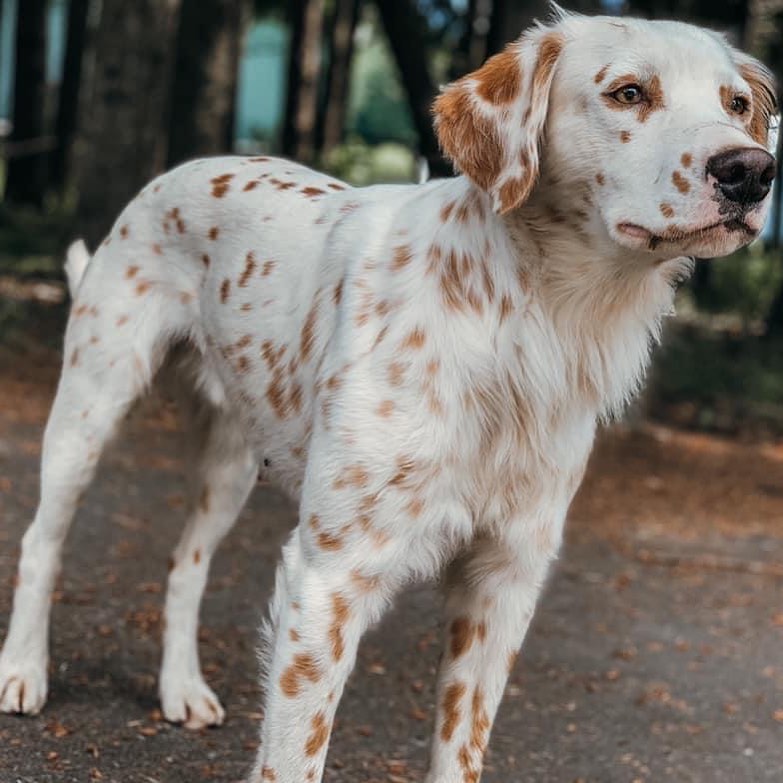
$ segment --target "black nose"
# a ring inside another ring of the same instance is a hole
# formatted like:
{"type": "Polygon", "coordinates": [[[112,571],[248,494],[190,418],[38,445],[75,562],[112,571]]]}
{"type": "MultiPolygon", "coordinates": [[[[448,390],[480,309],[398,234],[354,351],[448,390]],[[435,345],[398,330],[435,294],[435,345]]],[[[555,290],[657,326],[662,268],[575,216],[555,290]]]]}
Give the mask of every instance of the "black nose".
{"type": "Polygon", "coordinates": [[[738,148],[717,154],[707,161],[706,172],[717,180],[717,187],[728,200],[745,205],[755,204],[763,200],[769,192],[775,175],[775,160],[767,151],[757,148],[738,148]]]}

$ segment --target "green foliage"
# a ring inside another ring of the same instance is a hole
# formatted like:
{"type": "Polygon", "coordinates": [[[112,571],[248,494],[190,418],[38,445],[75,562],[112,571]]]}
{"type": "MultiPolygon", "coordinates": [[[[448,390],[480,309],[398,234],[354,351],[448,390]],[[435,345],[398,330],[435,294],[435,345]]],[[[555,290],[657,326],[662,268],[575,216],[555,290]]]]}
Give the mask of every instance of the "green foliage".
{"type": "Polygon", "coordinates": [[[650,386],[646,396],[652,413],[694,427],[732,432],[752,428],[783,432],[783,345],[751,336],[737,336],[705,327],[676,324],[667,332],[663,347],[656,352],[650,386]]]}
{"type": "Polygon", "coordinates": [[[335,176],[357,186],[379,183],[412,182],[415,174],[415,158],[408,148],[400,144],[388,143],[375,146],[368,145],[359,138],[353,137],[346,143],[334,149],[322,163],[323,167],[335,176]]]}
{"type": "Polygon", "coordinates": [[[367,41],[357,48],[353,66],[349,106],[346,126],[349,133],[358,134],[371,144],[389,141],[412,145],[417,141],[409,108],[392,55],[385,38],[377,30],[377,20],[371,20],[362,28],[367,41]]]}
{"type": "Polygon", "coordinates": [[[779,253],[765,252],[761,242],[723,259],[718,259],[712,262],[713,266],[710,288],[701,306],[709,312],[732,313],[738,315],[746,326],[755,320],[763,319],[768,311],[775,294],[783,279],[783,261],[779,253]]]}

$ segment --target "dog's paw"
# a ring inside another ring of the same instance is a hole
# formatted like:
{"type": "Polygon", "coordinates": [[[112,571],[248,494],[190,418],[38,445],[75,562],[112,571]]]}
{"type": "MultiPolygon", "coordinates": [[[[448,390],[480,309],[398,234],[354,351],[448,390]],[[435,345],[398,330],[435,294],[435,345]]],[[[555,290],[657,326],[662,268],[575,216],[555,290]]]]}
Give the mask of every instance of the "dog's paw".
{"type": "Polygon", "coordinates": [[[199,676],[161,683],[160,694],[163,714],[166,720],[175,723],[182,723],[187,729],[199,729],[210,726],[219,726],[224,722],[225,712],[216,695],[199,676]]]}
{"type": "Polygon", "coordinates": [[[21,663],[7,662],[0,659],[0,712],[33,715],[38,714],[44,705],[47,697],[47,683],[46,664],[38,665],[28,662],[21,663]]]}

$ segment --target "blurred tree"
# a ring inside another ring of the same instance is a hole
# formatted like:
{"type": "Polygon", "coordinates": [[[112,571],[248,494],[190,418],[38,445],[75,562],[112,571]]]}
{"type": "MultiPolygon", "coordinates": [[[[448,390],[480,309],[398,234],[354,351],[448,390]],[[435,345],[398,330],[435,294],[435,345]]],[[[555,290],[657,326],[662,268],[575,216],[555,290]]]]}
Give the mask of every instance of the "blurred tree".
{"type": "Polygon", "coordinates": [[[522,2],[518,0],[493,0],[492,4],[491,19],[487,43],[489,55],[495,53],[503,49],[505,45],[514,40],[536,19],[546,19],[550,13],[550,6],[548,0],[526,0],[522,2]]]}
{"type": "Polygon", "coordinates": [[[170,103],[169,136],[167,163],[170,167],[190,158],[233,150],[237,84],[243,37],[251,10],[249,0],[183,0],[176,45],[176,55],[170,103]]]}
{"type": "Polygon", "coordinates": [[[319,92],[319,78],[322,59],[322,42],[324,22],[324,0],[288,0],[288,19],[291,33],[290,42],[286,105],[283,132],[281,143],[283,154],[306,163],[312,162],[315,155],[319,92]]]}
{"type": "Polygon", "coordinates": [[[407,94],[413,120],[419,139],[419,150],[427,160],[432,176],[445,176],[452,173],[452,168],[441,156],[432,123],[431,108],[436,89],[429,71],[425,41],[424,20],[409,0],[375,0],[407,94]]]}
{"type": "Polygon", "coordinates": [[[45,113],[46,16],[47,0],[26,0],[18,4],[12,119],[13,125],[10,139],[13,152],[8,163],[5,197],[9,202],[42,206],[45,188],[46,158],[39,144],[43,141],[45,113]]]}
{"type": "Polygon", "coordinates": [[[180,0],[103,0],[95,44],[94,74],[91,83],[91,92],[82,103],[81,130],[76,166],[79,190],[77,221],[79,231],[92,249],[103,238],[126,203],[152,176],[162,170],[166,157],[166,112],[173,61],[173,42],[180,0]]]}
{"type": "Polygon", "coordinates": [[[87,18],[90,0],[70,0],[68,7],[66,42],[62,78],[59,90],[56,126],[57,145],[51,157],[49,173],[49,185],[61,192],[67,180],[70,155],[76,129],[82,73],[83,54],[86,42],[87,18]]]}
{"type": "Polygon", "coordinates": [[[321,121],[320,146],[322,152],[326,153],[342,142],[345,126],[353,49],[353,42],[362,0],[335,0],[330,22],[329,49],[329,59],[326,77],[326,98],[323,108],[321,121]]]}

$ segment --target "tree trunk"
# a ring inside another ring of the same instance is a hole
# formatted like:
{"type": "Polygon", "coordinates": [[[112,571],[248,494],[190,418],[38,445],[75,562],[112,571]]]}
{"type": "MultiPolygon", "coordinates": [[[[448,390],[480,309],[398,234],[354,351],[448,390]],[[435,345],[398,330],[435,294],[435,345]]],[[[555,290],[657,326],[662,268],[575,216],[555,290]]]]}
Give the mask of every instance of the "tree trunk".
{"type": "Polygon", "coordinates": [[[320,145],[322,151],[327,152],[342,142],[350,84],[351,64],[353,52],[353,40],[361,5],[361,0],[336,0],[331,27],[331,40],[329,66],[326,81],[326,101],[323,114],[322,124],[323,130],[320,145]]]}
{"type": "Polygon", "coordinates": [[[56,125],[57,146],[50,159],[49,184],[61,193],[67,181],[71,149],[76,131],[82,71],[83,55],[86,41],[87,19],[90,0],[70,0],[68,8],[67,31],[62,80],[59,91],[56,125]]]}
{"type": "Polygon", "coordinates": [[[319,78],[322,55],[322,43],[324,16],[324,0],[289,0],[289,17],[291,33],[285,122],[283,131],[282,148],[285,155],[306,163],[312,162],[315,154],[315,139],[319,91],[319,78]]]}
{"type": "Polygon", "coordinates": [[[42,206],[45,187],[46,157],[40,150],[31,149],[13,154],[14,143],[34,142],[43,138],[44,130],[46,33],[46,0],[25,0],[19,3],[17,20],[13,107],[13,126],[10,139],[12,151],[7,170],[6,199],[12,202],[42,206]]]}
{"type": "Polygon", "coordinates": [[[79,228],[92,248],[103,238],[124,205],[153,175],[161,171],[165,162],[167,142],[165,123],[172,66],[173,43],[179,0],[103,0],[101,17],[96,35],[94,73],[90,99],[83,102],[83,117],[78,160],[79,203],[77,213],[79,228]]]}
{"type": "Polygon", "coordinates": [[[176,46],[176,57],[170,106],[168,166],[172,166],[190,158],[233,150],[235,124],[236,96],[242,41],[249,10],[247,0],[183,0],[176,46]]]}
{"type": "Polygon", "coordinates": [[[410,0],[375,0],[400,73],[403,86],[407,94],[413,120],[418,135],[421,154],[426,158],[432,176],[447,176],[453,173],[451,165],[441,157],[432,122],[431,106],[436,93],[436,88],[429,73],[424,38],[421,32],[422,19],[410,0]]]}
{"type": "Polygon", "coordinates": [[[529,0],[525,3],[518,0],[494,0],[487,44],[488,49],[487,54],[493,54],[499,52],[510,42],[518,38],[523,31],[528,28],[535,19],[543,21],[547,19],[550,13],[550,6],[546,0],[529,0]]]}

